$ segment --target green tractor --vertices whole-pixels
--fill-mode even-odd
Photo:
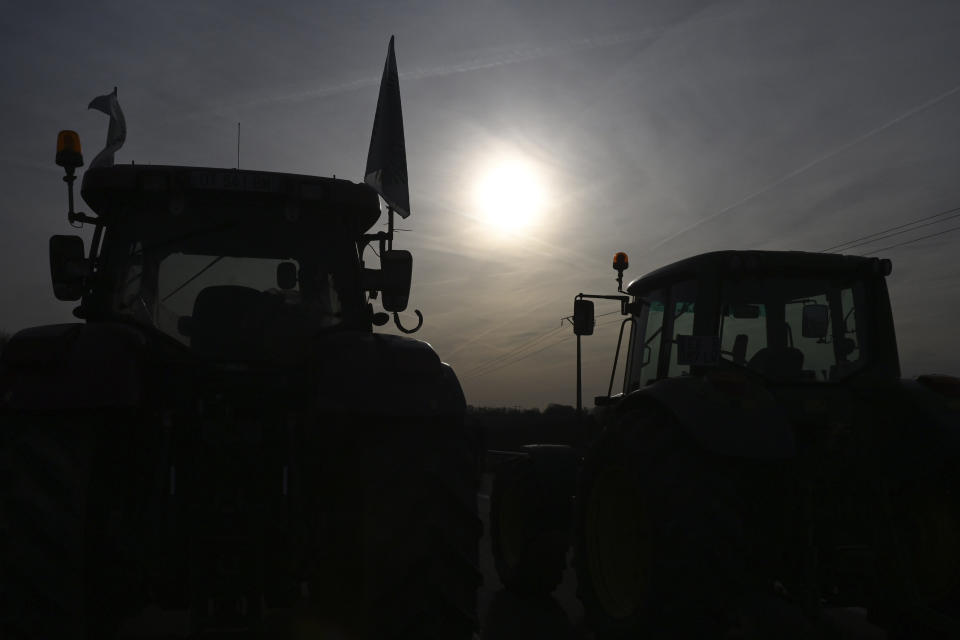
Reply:
[[[781,637],[787,627],[807,638],[828,634],[833,611],[859,607],[890,635],[960,638],[960,379],[935,374],[902,381],[885,278],[892,272],[890,260],[803,252],[719,251],[682,260],[621,286],[626,254],[616,254],[619,295],[576,295],[572,320],[578,344],[578,406],[580,391],[580,338],[594,331],[594,297],[617,303],[624,317],[608,393],[595,399],[602,425],[584,448],[533,444],[500,468],[492,497],[493,548],[503,583],[528,594],[546,594],[559,584],[571,546],[578,592],[589,625],[601,638],[646,634],[669,637]],[[628,337],[620,389],[613,389],[624,334]]]
[[[61,132],[56,160],[67,171],[70,222],[94,226],[88,252],[80,236],[52,236],[49,247],[54,293],[59,300],[78,301],[75,323],[26,328],[9,339],[0,367],[0,638],[110,638],[160,630],[191,637],[305,637],[470,639],[476,627],[477,549],[482,526],[476,511],[477,442],[464,424],[465,400],[457,377],[426,342],[372,331],[392,318],[405,333],[397,314],[408,306],[412,255],[393,247],[393,214],[409,212],[392,39],[378,110],[365,185],[340,179],[233,169],[112,163],[126,131],[115,92],[90,104],[111,114],[109,144],[83,175],[81,193],[93,214],[73,211],[73,180],[83,161],[77,134]],[[387,231],[369,231],[382,215],[378,191],[389,204]],[[380,269],[367,267],[363,255],[370,244],[379,246]],[[378,296],[385,311],[373,311]]]

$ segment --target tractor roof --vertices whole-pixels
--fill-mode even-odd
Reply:
[[[304,175],[231,169],[159,165],[139,165],[132,164],[92,169],[85,172],[81,192],[83,198],[95,213],[109,221],[124,212],[160,209],[172,211],[213,206],[265,206],[267,211],[275,209],[281,216],[293,207],[326,213],[344,213],[354,218],[359,234],[367,231],[380,216],[379,198],[373,188],[346,180]]]
[[[671,281],[684,276],[696,276],[705,272],[735,273],[740,272],[756,273],[768,271],[777,273],[794,272],[798,274],[828,273],[835,274],[846,274],[862,271],[882,273],[881,260],[867,257],[822,253],[791,251],[728,250],[705,253],[690,257],[660,268],[632,281],[627,288],[627,293],[634,294],[666,281]]]

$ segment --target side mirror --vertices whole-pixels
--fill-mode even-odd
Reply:
[[[737,319],[756,319],[760,317],[760,306],[751,304],[734,304],[729,306],[730,315]]]
[[[594,310],[594,304],[592,300],[578,299],[574,301],[574,308],[573,323],[575,335],[593,335],[595,321]]]
[[[78,236],[55,235],[50,237],[49,252],[51,275],[55,297],[59,300],[70,301],[78,300],[83,296],[85,285],[85,279],[89,272],[89,268],[85,258],[83,240]]]
[[[815,304],[810,304],[803,307],[802,314],[802,335],[806,338],[812,338],[823,339],[827,336],[829,325],[829,309],[827,305]]]
[[[282,262],[277,265],[276,276],[277,286],[283,290],[291,290],[295,288],[297,284],[297,265],[292,262]]]
[[[381,287],[383,308],[389,312],[398,312],[403,311],[407,308],[412,278],[412,254],[405,250],[387,250],[381,256]]]

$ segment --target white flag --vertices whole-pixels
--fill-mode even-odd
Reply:
[[[365,172],[365,183],[374,188],[383,198],[401,217],[406,218],[410,211],[405,146],[397,67],[394,50],[394,39],[392,35],[388,47],[388,53],[380,86],[380,90]]]
[[[114,153],[121,148],[125,141],[126,135],[126,126],[124,117],[117,98],[117,90],[115,86],[113,92],[96,98],[90,102],[87,109],[95,109],[108,115],[110,119],[105,148],[99,152],[90,164],[89,169],[114,166]]]

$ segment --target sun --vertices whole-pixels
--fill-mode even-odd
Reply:
[[[525,230],[538,220],[543,204],[544,196],[541,181],[537,172],[530,163],[519,160],[509,160],[494,164],[484,173],[475,185],[474,198],[481,220],[495,231],[502,233],[514,233]]]

